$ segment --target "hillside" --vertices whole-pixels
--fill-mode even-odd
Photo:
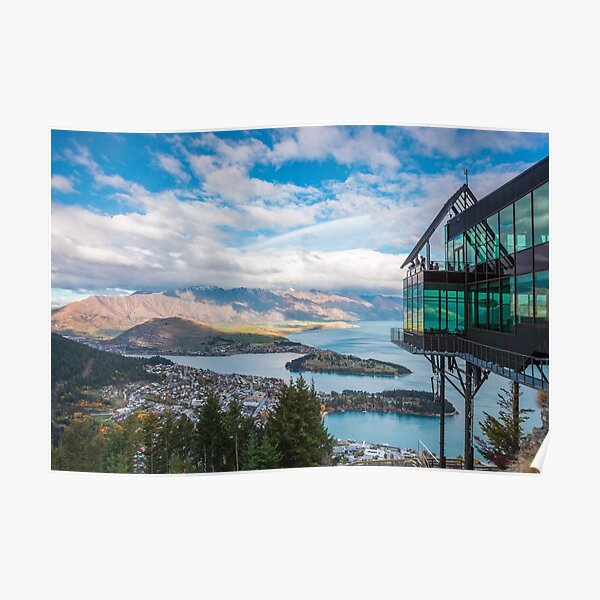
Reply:
[[[139,379],[149,379],[144,365],[170,361],[156,357],[151,359],[144,359],[124,357],[115,353],[98,350],[75,342],[53,333],[51,337],[51,379],[52,389],[70,383],[92,386],[99,386]]]
[[[178,317],[161,319],[152,319],[142,324],[135,326],[106,343],[107,347],[133,348],[157,351],[164,353],[184,353],[215,354],[230,353],[231,350],[256,345],[287,344],[288,340],[278,336],[269,334],[257,327],[244,326],[238,331],[232,328],[228,331],[220,330],[192,320]]]
[[[291,290],[283,291],[243,288],[225,289],[213,287],[192,287],[183,289],[145,293],[136,293],[129,296],[95,296],[52,310],[52,330],[58,332],[102,338],[111,338],[135,326],[150,320],[178,317],[208,324],[260,324],[285,333],[285,325],[294,324],[302,329],[335,322],[349,323],[359,320],[385,320],[401,318],[402,306],[400,298],[377,295],[367,297],[324,293],[314,290],[306,292]]]

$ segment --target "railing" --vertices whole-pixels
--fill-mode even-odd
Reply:
[[[549,359],[522,354],[514,351],[509,351],[472,341],[456,335],[416,335],[411,333],[407,335],[402,328],[391,328],[391,341],[402,346],[410,352],[423,354],[429,352],[456,355],[502,376],[519,381],[525,385],[540,389],[548,390],[548,379]]]
[[[509,255],[487,260],[483,262],[473,262],[450,260],[452,261],[438,260],[430,260],[428,265],[425,260],[412,266],[406,266],[406,277],[425,271],[471,272],[484,271],[487,273],[494,273],[499,272],[503,269],[513,268],[514,264],[513,257]]]

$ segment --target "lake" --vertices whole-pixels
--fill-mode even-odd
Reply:
[[[391,389],[413,389],[431,391],[431,366],[425,357],[411,354],[389,342],[391,327],[399,326],[397,321],[363,321],[357,323],[358,327],[343,329],[324,329],[304,332],[287,336],[293,341],[342,353],[393,362],[408,367],[413,373],[400,377],[380,377],[311,373],[305,375],[308,381],[313,381],[317,389],[326,392],[350,389],[373,392]],[[376,443],[384,443],[404,448],[416,448],[420,439],[433,451],[438,452],[439,436],[439,422],[438,418],[385,413],[345,412],[325,416],[325,423],[332,436]],[[285,369],[285,363],[299,355],[289,353],[276,354],[247,354],[217,357],[183,356],[167,356],[176,363],[223,373],[234,373],[283,378],[287,381],[292,374]],[[446,452],[448,456],[462,455],[464,451],[464,404],[461,397],[451,386],[446,385],[447,398],[460,411],[458,416],[446,417]],[[475,398],[474,407],[475,435],[480,435],[479,422],[484,419],[484,411],[497,416],[497,395],[502,387],[507,388],[510,380],[491,374]],[[530,432],[532,427],[542,425],[534,390],[522,386],[521,407],[534,409],[524,427],[525,431]]]

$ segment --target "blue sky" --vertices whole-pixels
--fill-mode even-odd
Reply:
[[[423,127],[333,126],[196,133],[169,133],[147,134],[53,131],[51,147],[52,175],[52,303],[58,305],[95,294],[125,294],[134,291],[205,285],[311,289],[330,291],[397,293],[401,288],[400,263],[439,208],[463,182],[463,168],[469,168],[469,185],[480,198],[548,154],[548,134]],[[433,246],[441,258],[440,237]]]

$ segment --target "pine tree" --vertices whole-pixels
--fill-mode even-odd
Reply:
[[[224,470],[225,464],[224,460],[226,432],[224,424],[224,417],[218,397],[211,391],[200,409],[194,437],[194,459],[200,472],[214,472]]]
[[[243,455],[243,470],[252,470],[275,469],[280,467],[281,463],[281,455],[273,445],[268,437],[263,430],[259,428],[255,428],[251,433],[248,438]]]
[[[516,392],[515,382],[511,382],[511,391],[502,389],[498,396],[499,414],[497,418],[485,412],[485,419],[480,425],[483,433],[487,439],[475,437],[477,448],[484,458],[496,465],[501,470],[507,469],[516,459],[524,437],[522,425],[530,417],[526,416],[533,411],[529,409],[519,409],[518,400],[521,394]]]
[[[242,408],[240,404],[236,399],[232,399],[229,404],[228,408],[223,417],[225,432],[225,458],[226,470],[233,471],[241,470],[242,456],[243,450],[246,445],[249,436],[253,425],[252,421],[242,414]]]
[[[289,385],[284,385],[280,393],[278,404],[270,416],[266,428],[267,435],[272,445],[281,454],[281,462],[280,466],[286,468],[316,466],[323,464],[331,453],[332,440],[322,422],[320,405],[318,401],[314,387],[309,388],[301,375],[294,382],[293,378]]]
[[[154,413],[144,413],[142,420],[143,444],[143,452],[145,459],[144,463],[145,467],[145,473],[153,474],[164,472],[161,467],[164,463],[164,457],[162,453],[160,434],[161,425],[158,416]]]

